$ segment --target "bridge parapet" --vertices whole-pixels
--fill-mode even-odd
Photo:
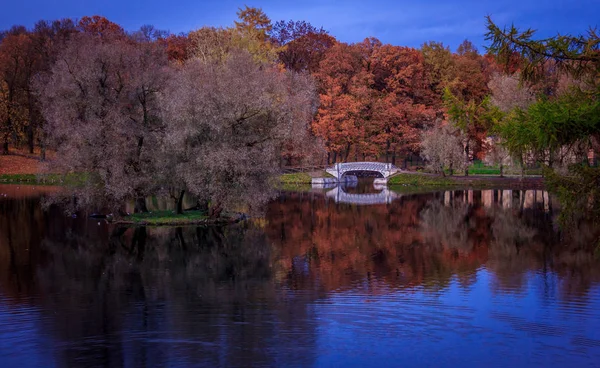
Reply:
[[[327,172],[338,179],[338,180],[342,178],[346,173],[351,172],[361,171],[368,172],[377,172],[381,174],[385,178],[386,178],[400,171],[400,169],[390,163],[370,162],[351,162],[349,163],[338,163],[333,166],[326,169],[326,173]]]

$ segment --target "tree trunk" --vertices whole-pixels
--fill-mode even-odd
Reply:
[[[33,154],[34,152],[34,128],[32,123],[30,121],[30,123],[27,127],[27,131],[26,131],[28,143],[28,149],[30,154]]]
[[[179,196],[177,200],[176,207],[176,214],[183,214],[183,199],[185,191],[186,190],[181,190]]]
[[[146,204],[145,198],[143,197],[137,197],[135,200],[134,213],[147,213],[148,211]]]
[[[2,154],[4,155],[8,155],[9,153],[9,146],[8,137],[5,137],[5,141],[4,139]]]
[[[522,154],[520,159],[521,169],[521,180],[523,179],[525,174],[524,175],[525,170],[524,165],[524,160],[522,156]]]
[[[389,156],[391,144],[390,140],[387,140],[386,145],[386,151],[385,162],[388,163],[389,161]]]
[[[337,151],[334,151],[333,160],[333,164],[337,163]]]
[[[469,144],[468,141],[465,147],[465,156],[466,154],[465,161],[465,176],[468,176],[469,174],[468,170],[469,160]]]
[[[40,158],[42,162],[46,161],[46,147],[45,142],[43,139],[40,143]]]
[[[198,208],[201,212],[208,213],[209,209],[209,205],[208,201],[198,201]]]
[[[503,175],[503,166],[504,165],[500,164],[500,176],[502,179]]]
[[[220,217],[223,209],[222,208],[221,203],[218,201],[210,208],[209,213],[209,217],[212,219],[216,219]]]
[[[344,160],[344,162],[348,162],[349,153],[350,153],[351,144],[349,143],[347,143],[346,152]]]
[[[396,151],[395,149],[392,153],[392,164],[395,165],[396,163]]]

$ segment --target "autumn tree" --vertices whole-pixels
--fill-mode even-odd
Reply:
[[[430,88],[440,96],[443,94],[445,88],[450,86],[456,77],[456,69],[455,60],[451,51],[448,47],[439,42],[431,41],[422,45],[421,50],[423,57],[423,63],[429,76]]]
[[[191,57],[193,45],[191,40],[189,36],[184,34],[174,35],[171,34],[159,41],[162,43],[166,43],[166,49],[168,60],[181,63]]]
[[[385,145],[386,159],[391,155],[391,162],[395,164],[397,153],[406,153],[418,151],[421,132],[433,124],[435,117],[434,96],[429,88],[429,81],[421,54],[417,49],[387,45],[382,45],[373,52],[370,61],[374,77],[374,88],[378,93],[377,113],[375,113],[377,130],[374,139]]]
[[[361,123],[361,102],[356,94],[359,80],[365,80],[359,76],[363,67],[363,58],[357,47],[343,43],[338,43],[327,51],[318,71],[315,76],[319,84],[320,106],[312,128],[315,135],[323,139],[327,148],[328,158],[333,154],[333,162],[337,162],[337,156],[345,153],[347,158],[351,147],[364,139],[362,131],[364,127]]]
[[[251,54],[257,62],[275,62],[279,51],[277,45],[271,41],[269,34],[273,28],[270,18],[259,8],[245,6],[243,9],[239,8],[237,14],[239,19],[234,22],[234,26],[231,30],[233,43],[237,48],[245,50]]]
[[[457,47],[457,52],[454,56],[455,62],[455,70],[456,74],[454,79],[448,86],[454,95],[466,102],[473,101],[479,104],[488,94],[488,87],[487,89],[488,77],[484,73],[484,61],[477,49],[470,41],[466,40]]]
[[[318,70],[320,61],[324,58],[325,52],[334,45],[336,41],[334,37],[330,36],[323,28],[316,28],[309,23],[304,21],[293,21],[291,20],[287,22],[283,21],[276,22],[269,34],[272,40],[280,47],[279,56],[279,60],[287,68],[299,72],[304,70],[314,74]]]
[[[488,130],[491,128],[496,118],[497,110],[491,107],[489,97],[484,98],[479,104],[473,99],[466,101],[456,96],[447,88],[444,94],[444,103],[446,104],[448,117],[453,125],[462,131],[464,139],[464,145],[465,175],[468,176],[468,166],[472,159],[477,157],[481,158],[486,148],[486,138]]]
[[[78,30],[81,32],[98,37],[104,38],[109,37],[121,37],[125,36],[125,32],[123,28],[119,25],[113,22],[102,16],[96,15],[92,16],[85,16],[80,19],[77,25]]]
[[[4,38],[0,44],[0,95],[3,114],[0,124],[0,132],[3,146],[2,153],[8,155],[10,143],[20,143],[23,139],[24,133],[29,127],[29,101],[30,95],[29,82],[37,60],[37,55],[33,52],[32,39],[26,32],[19,34],[10,34]]]
[[[188,38],[189,45],[187,49],[190,56],[198,57],[204,60],[214,59],[223,62],[230,53],[242,50],[251,54],[257,63],[273,63],[277,61],[278,48],[269,35],[272,29],[271,21],[268,17],[261,9],[246,6],[237,10],[238,20],[234,22],[233,26],[225,28],[219,27],[203,27],[189,33]]]

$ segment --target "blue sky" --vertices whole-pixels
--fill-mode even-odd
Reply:
[[[16,1],[6,0],[0,12],[0,29],[5,29],[14,24],[20,24],[30,27],[39,19],[78,18],[85,15],[102,15],[130,30],[138,29],[141,25],[148,24],[176,33],[189,31],[205,25],[218,26],[229,26],[236,17],[236,9],[245,5],[261,7],[273,21],[283,19],[306,20],[316,26],[322,26],[338,39],[347,42],[357,42],[369,36],[378,37],[382,42],[417,47],[427,40],[441,41],[454,48],[465,38],[471,39],[480,49],[485,45],[483,37],[485,31],[484,16],[490,14],[498,24],[509,24],[513,22],[520,27],[531,27],[539,30],[539,36],[549,36],[558,33],[583,33],[591,26],[599,25],[600,0],[510,0],[506,1],[470,0],[451,1],[437,0],[428,1],[384,0],[361,1],[355,0],[338,0],[278,1],[272,0],[254,1],[250,0],[242,1],[224,0],[220,1],[180,0],[168,2],[153,0],[26,0]]]

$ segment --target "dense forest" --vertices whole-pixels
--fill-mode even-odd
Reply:
[[[234,195],[260,186],[281,167],[363,160],[387,161],[397,164],[413,154],[424,157],[432,171],[443,174],[458,171],[468,175],[468,166],[477,159],[502,168],[542,165],[553,170],[547,175],[566,174],[573,163],[589,165],[600,144],[600,106],[599,102],[600,40],[593,29],[584,36],[559,36],[537,42],[533,30],[501,29],[488,18],[488,48],[484,55],[467,39],[455,51],[437,41],[425,42],[420,49],[386,44],[373,37],[351,44],[338,41],[333,35],[304,21],[272,21],[261,9],[245,7],[229,28],[204,27],[178,36],[147,25],[132,33],[101,16],[38,22],[31,30],[19,25],[0,33],[0,137],[3,154],[10,154],[11,147],[38,149],[43,160],[49,150],[57,155],[51,166],[56,172],[89,172],[92,184],[85,188],[87,193],[101,192],[115,202],[165,191],[180,202],[185,191],[213,204],[214,215],[237,200]],[[571,170],[579,180],[565,184],[562,176],[555,178],[556,187],[594,188],[600,175],[580,166]]]

